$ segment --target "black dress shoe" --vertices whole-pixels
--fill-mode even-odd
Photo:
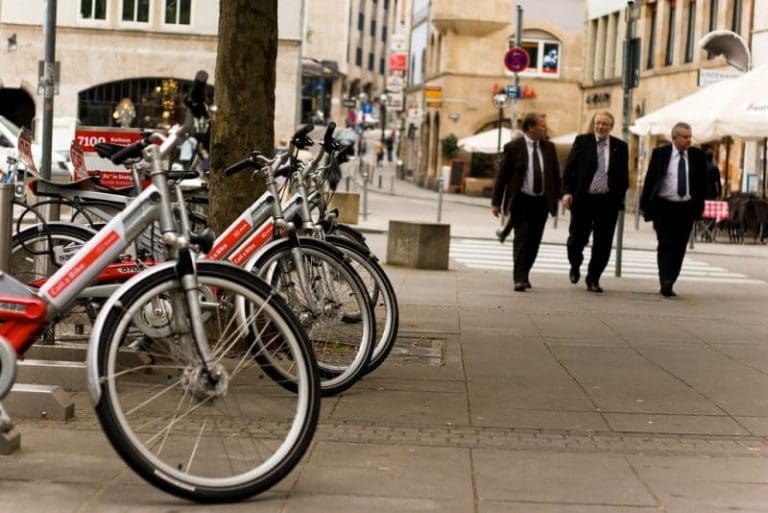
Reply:
[[[666,286],[662,286],[660,291],[661,295],[667,298],[673,297],[677,297],[677,295],[673,290],[671,285],[664,285]]]
[[[587,290],[594,293],[603,293],[604,291],[597,281],[593,281],[588,279],[586,281]]]
[[[571,283],[574,284],[578,283],[578,282],[580,278],[580,273],[578,268],[572,266],[570,269],[569,274],[569,278]]]
[[[525,284],[526,289],[531,289],[532,287],[531,283],[528,281],[526,281]]]
[[[516,282],[514,285],[514,291],[519,292],[524,292],[526,289],[526,283],[522,282]]]
[[[499,241],[499,242],[503,244],[505,242],[506,236],[504,233],[503,229],[497,229],[495,233],[497,238]]]

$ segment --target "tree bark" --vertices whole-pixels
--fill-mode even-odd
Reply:
[[[277,0],[220,0],[219,33],[215,77],[215,103],[218,109],[211,132],[209,192],[210,200],[209,223],[218,235],[264,191],[263,179],[253,179],[247,170],[229,178],[222,175],[227,166],[247,157],[251,150],[259,150],[271,156],[274,148],[274,123],[277,43]]]

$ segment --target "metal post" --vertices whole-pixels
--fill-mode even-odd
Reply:
[[[52,142],[55,82],[55,40],[57,1],[53,0],[47,0],[44,33],[45,54],[43,68],[42,82],[44,99],[43,104],[42,150],[40,171],[43,177],[50,180],[52,175],[51,167],[52,153]]]
[[[378,176],[378,188],[381,189],[382,187],[382,177],[383,179],[381,172]]]
[[[390,178],[390,192],[393,193],[394,193],[394,187],[395,177],[393,174]]]
[[[633,68],[635,59],[632,53],[632,39],[634,38],[635,24],[635,2],[629,2],[625,10],[626,20],[625,50],[623,56],[624,60],[624,64],[622,130],[622,137],[629,146],[630,131],[629,133],[630,120],[632,109],[632,90],[633,86],[631,77],[634,75]],[[615,276],[621,278],[622,265],[624,221],[625,219],[624,210],[619,210],[617,221],[616,242]]]
[[[523,15],[523,11],[522,6],[518,5],[516,7],[516,19],[515,42],[515,47],[519,48],[521,45],[521,39]],[[513,133],[517,128],[516,111],[518,96],[517,94],[512,100],[511,118],[510,116],[511,124],[510,126]],[[518,72],[514,72],[514,82],[516,91],[520,91]]]
[[[14,187],[14,183],[0,183],[0,271],[9,272],[10,262],[10,252],[11,246],[10,242],[12,234],[13,218],[13,209]]]
[[[367,221],[368,207],[368,173],[366,172],[363,176],[363,219]]]
[[[443,193],[444,184],[443,183],[443,178],[441,177],[438,181],[438,194],[437,217],[438,224],[441,220]]]
[[[350,188],[350,176],[346,176],[345,178],[345,182],[346,192],[349,192]]]

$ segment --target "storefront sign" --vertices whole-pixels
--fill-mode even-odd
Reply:
[[[84,165],[90,175],[99,175],[101,183],[107,187],[122,188],[134,186],[131,172],[124,167],[115,165],[108,159],[100,157],[95,151],[94,146],[99,143],[111,143],[126,146],[142,138],[142,133],[140,129],[111,127],[80,127],[75,128],[75,141],[82,149]]]

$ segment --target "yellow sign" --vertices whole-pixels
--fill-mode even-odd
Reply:
[[[424,85],[425,103],[426,107],[431,108],[440,108],[442,104],[442,87],[439,85],[429,84]]]

